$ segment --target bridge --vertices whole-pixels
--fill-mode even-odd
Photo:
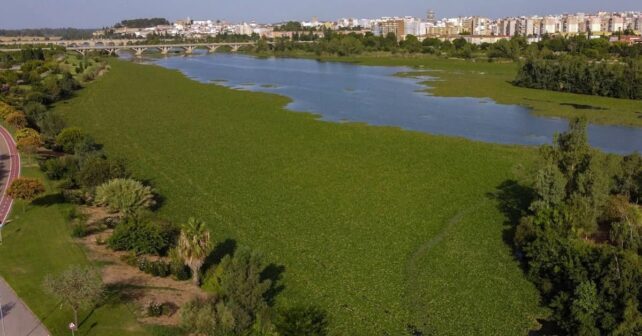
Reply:
[[[104,46],[121,46],[139,43],[145,40],[137,39],[101,39],[79,40],[52,40],[41,39],[37,40],[26,40],[4,41],[0,41],[1,45],[17,46],[32,45],[52,45],[68,47],[78,47],[83,46],[87,47]]]
[[[114,54],[121,50],[128,50],[133,52],[137,56],[142,56],[145,51],[152,50],[160,51],[161,54],[166,55],[171,51],[177,49],[181,50],[187,54],[191,54],[195,49],[205,49],[210,52],[214,52],[221,47],[229,47],[234,52],[238,51],[241,46],[254,46],[256,42],[239,42],[237,43],[195,43],[173,44],[143,45],[132,45],[110,46],[91,46],[67,47],[67,50],[71,51],[75,51],[83,55],[90,51],[105,51],[110,54]]]
[[[122,50],[127,50],[131,51],[137,56],[142,56],[145,51],[152,50],[158,51],[165,55],[174,50],[179,49],[187,54],[191,54],[195,49],[205,49],[209,52],[213,52],[222,47],[229,47],[234,53],[244,46],[254,46],[257,42],[239,42],[199,43],[156,44],[152,45],[132,44],[140,42],[140,40],[81,40],[75,41],[71,40],[65,41],[35,41],[31,42],[25,41],[10,41],[14,43],[1,43],[7,45],[28,45],[51,46],[63,46],[70,51],[75,51],[83,55],[92,51],[105,51],[110,54],[114,54]],[[20,51],[21,49],[14,48],[12,49],[0,49],[0,52],[11,52]],[[308,41],[298,41],[295,43],[312,43]],[[266,42],[270,45],[274,45],[274,42]]]

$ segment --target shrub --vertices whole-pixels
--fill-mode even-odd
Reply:
[[[40,102],[32,101],[24,105],[23,110],[29,121],[33,124],[38,124],[44,117],[47,112],[47,107]]]
[[[140,270],[148,274],[159,277],[166,277],[170,275],[170,265],[162,261],[150,261],[143,257],[138,258],[137,265]]]
[[[150,317],[155,317],[162,316],[163,314],[163,306],[162,304],[158,304],[153,301],[150,301],[146,306],[146,315]]]
[[[27,121],[26,117],[23,113],[19,112],[15,112],[8,114],[5,118],[5,122],[6,122],[10,125],[18,129],[26,127],[27,123]]]
[[[96,191],[96,201],[98,205],[105,206],[110,210],[114,212],[119,212],[124,215],[128,216],[132,215],[138,211],[149,208],[155,204],[151,188],[133,179],[113,179],[99,186]]]
[[[170,271],[176,280],[182,281],[190,279],[192,275],[189,267],[185,263],[177,249],[175,247],[168,250],[168,255],[170,259]]]
[[[48,159],[40,162],[40,168],[45,174],[49,179],[55,180],[59,180],[66,177],[69,178],[73,177],[79,169],[79,164],[78,159],[72,156],[60,156],[62,157]]]
[[[281,311],[275,322],[279,335],[284,336],[296,336],[300,335],[315,336],[322,336],[327,335],[328,323],[326,313],[318,307],[310,306],[298,306]]]
[[[61,147],[64,152],[72,154],[77,152],[79,148],[84,149],[88,147],[91,148],[95,147],[95,143],[93,139],[87,134],[79,128],[75,127],[71,127],[60,130],[62,131],[56,136],[56,144]]]
[[[115,178],[121,178],[126,177],[127,174],[123,162],[98,156],[92,156],[83,162],[76,176],[76,180],[79,185],[84,188],[90,188],[95,187]]]
[[[44,114],[41,120],[37,122],[37,124],[41,131],[41,133],[48,137],[53,138],[57,136],[65,127],[65,123],[62,117],[55,113],[51,112]]]
[[[71,232],[72,237],[79,238],[85,237],[88,233],[89,232],[84,224],[80,222],[77,222],[73,224],[72,229],[72,234]]]
[[[173,225],[163,222],[156,222],[149,220],[137,221],[139,220],[130,219],[117,225],[112,235],[108,241],[109,247],[115,250],[123,250],[130,251],[141,254],[150,254],[161,255],[166,252],[175,239],[177,231]]]

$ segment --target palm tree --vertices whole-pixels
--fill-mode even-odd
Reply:
[[[185,263],[192,271],[192,279],[195,285],[199,286],[199,271],[212,248],[212,244],[210,238],[210,233],[203,222],[194,218],[189,218],[187,222],[182,225],[181,231],[178,243],[178,252]]]

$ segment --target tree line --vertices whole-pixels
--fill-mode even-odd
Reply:
[[[630,58],[623,62],[591,61],[581,56],[567,56],[557,60],[529,59],[520,66],[514,84],[519,86],[531,88],[619,98],[636,99],[642,99],[642,61]]]

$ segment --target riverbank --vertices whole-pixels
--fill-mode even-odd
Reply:
[[[70,101],[55,107],[70,123],[84,128],[104,145],[110,156],[133,158],[129,164],[135,175],[150,181],[166,198],[160,213],[177,221],[195,215],[208,223],[216,240],[232,239],[260,251],[285,269],[279,307],[313,301],[330,312],[332,334],[400,334],[410,325],[435,334],[524,334],[537,327],[536,319],[544,316],[536,289],[527,281],[503,236],[506,228],[500,202],[492,196],[505,181],[523,176],[535,157],[533,148],[495,145],[405,131],[396,128],[322,122],[311,115],[284,110],[288,100],[277,95],[238,91],[190,80],[175,70],[114,60],[110,72]]]
[[[642,101],[622,99],[531,89],[511,85],[517,72],[518,64],[511,61],[497,62],[490,62],[483,60],[450,59],[428,55],[394,55],[386,53],[366,54],[359,56],[342,57],[334,56],[318,56],[311,54],[295,53],[281,56],[316,59],[323,61],[344,62],[377,66],[406,66],[414,68],[418,71],[401,75],[413,76],[430,75],[437,79],[425,82],[428,92],[437,96],[450,97],[463,97],[490,98],[498,103],[520,105],[530,108],[535,115],[571,119],[575,117],[584,117],[591,123],[605,125],[620,125],[642,127]]]

